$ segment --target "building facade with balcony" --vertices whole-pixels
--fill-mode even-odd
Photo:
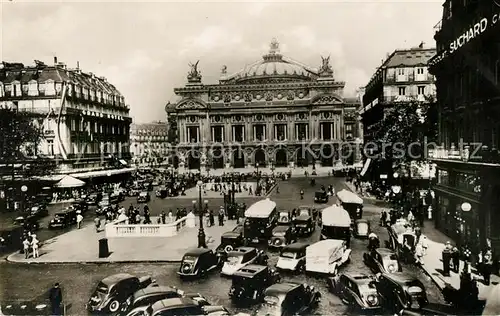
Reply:
[[[443,5],[443,17],[436,27],[435,39],[437,46],[437,54],[430,62],[430,71],[436,76],[439,148],[430,152],[430,157],[437,165],[438,180],[434,189],[437,199],[434,219],[438,228],[458,241],[469,245],[477,250],[484,246],[489,238],[498,255],[500,251],[500,187],[500,154],[498,150],[500,143],[500,55],[500,6],[493,1],[463,1],[447,0]],[[473,208],[464,211],[462,206],[465,202],[470,204]]]
[[[384,114],[395,102],[407,102],[411,100],[426,101],[428,96],[435,96],[435,80],[433,75],[428,72],[428,61],[435,55],[436,51],[434,48],[424,48],[420,47],[404,50],[396,50],[385,59],[382,64],[373,75],[364,90],[362,107],[359,112],[363,121],[364,142],[372,141],[374,131],[376,124],[384,118]]]
[[[18,63],[1,63],[0,68],[0,107],[12,108],[32,113],[34,122],[43,129],[43,138],[35,150],[30,150],[41,156],[52,158],[57,162],[56,174],[69,174],[81,178],[104,176],[122,171],[108,171],[112,169],[123,169],[130,157],[129,148],[129,128],[131,121],[129,110],[121,94],[106,78],[83,72],[79,69],[68,69],[64,63],[58,63],[56,57],[53,65],[49,66],[36,60],[36,66],[28,66]],[[108,170],[100,173],[104,169]]]
[[[283,167],[291,167],[311,165],[320,166],[333,166],[341,162],[343,156],[345,164],[352,164],[359,159],[359,151],[355,150],[358,131],[358,123],[355,111],[359,104],[356,99],[349,100],[343,97],[344,83],[336,80],[328,58],[323,58],[321,67],[316,69],[295,61],[280,54],[278,41],[273,41],[267,54],[260,60],[233,74],[228,74],[226,67],[222,67],[222,73],[218,84],[204,85],[196,64],[191,66],[191,70],[188,75],[188,82],[184,87],[173,90],[180,98],[177,102],[166,107],[169,116],[174,117],[177,125],[178,139],[174,165],[178,163],[180,169],[196,169],[241,168],[258,166]],[[352,155],[338,155],[344,141],[352,146],[345,146],[344,151],[351,149]]]
[[[169,154],[168,133],[168,127],[166,122],[159,121],[157,122],[132,124],[130,130],[130,150],[133,156],[133,161],[138,165],[159,165],[166,159]]]
[[[436,53],[435,48],[424,48],[422,43],[419,47],[401,50],[396,50],[385,59],[365,87],[362,99],[362,105],[358,110],[363,126],[363,141],[365,145],[373,141],[376,143],[375,135],[378,130],[382,121],[395,104],[416,101],[426,102],[435,95],[435,80],[433,75],[428,72],[428,62]],[[369,163],[369,172],[365,176],[373,181],[392,181],[401,182],[403,176],[406,182],[418,185],[424,185],[431,177],[426,170],[433,169],[428,166],[415,167],[408,166],[401,171],[405,174],[398,179],[392,179],[395,169],[391,160],[381,158],[368,160],[365,156],[365,164]],[[370,152],[374,157],[377,152]],[[366,150],[373,148],[367,145]]]

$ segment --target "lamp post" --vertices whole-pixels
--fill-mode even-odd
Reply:
[[[21,193],[22,191],[21,198],[21,203],[20,208],[23,213],[24,209],[25,195],[25,193],[26,193],[28,189],[26,185],[22,185],[24,186],[21,186]]]
[[[198,188],[199,192],[199,202],[198,200],[199,208],[199,217],[200,225],[198,235],[198,248],[207,248],[206,242],[206,238],[203,226],[203,219],[202,198],[202,187],[203,183],[200,179],[197,183]]]

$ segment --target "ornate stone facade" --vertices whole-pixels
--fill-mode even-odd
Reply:
[[[355,112],[359,102],[354,99],[348,100],[343,97],[344,82],[336,81],[328,57],[323,59],[319,70],[304,65],[279,54],[279,44],[273,39],[270,50],[261,60],[229,76],[226,65],[222,67],[221,76],[218,84],[204,85],[197,64],[191,64],[191,70],[188,75],[188,82],[184,87],[173,89],[180,101],[165,108],[169,116],[174,116],[177,122],[178,140],[176,155],[173,164],[180,168],[197,169],[239,168],[255,166],[294,167],[314,164],[328,166],[333,166],[342,159],[344,163],[353,164],[360,157],[355,145],[358,132],[358,122]],[[344,150],[350,148],[351,153],[348,157]],[[344,152],[340,154],[343,146]]]

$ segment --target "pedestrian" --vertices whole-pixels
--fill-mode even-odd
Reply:
[[[35,233],[32,237],[31,245],[33,253],[33,258],[38,258],[39,256],[39,240],[37,239]]]
[[[174,219],[172,211],[170,209],[168,216],[168,222],[171,223],[172,223]]]
[[[206,226],[209,227],[210,227],[210,212],[212,212],[208,210],[204,215],[205,217]]]
[[[51,315],[56,316],[63,315],[61,308],[61,304],[63,299],[62,292],[59,283],[55,283],[54,287],[50,289],[49,294],[49,299],[51,303],[51,308],[52,312]]]
[[[28,238],[29,237],[25,237],[25,239],[23,241],[23,250],[25,255],[25,259],[28,259],[30,254],[30,246],[31,244]]]
[[[484,280],[485,285],[490,285],[490,277],[492,272],[493,260],[492,251],[491,249],[487,249],[483,251],[482,260],[482,273]]]
[[[302,190],[300,190],[300,194],[301,198],[299,199],[303,200],[304,198],[304,191]]]
[[[98,217],[100,216],[96,216],[96,218],[94,220],[95,227],[96,231],[96,233],[98,233],[100,228],[101,222],[100,218]]]
[[[424,236],[422,236],[421,241],[423,253],[423,257],[424,256],[427,254],[428,244],[427,238],[424,234]]]
[[[385,226],[387,218],[387,214],[385,210],[383,210],[381,214],[380,221],[380,226],[383,227]]]
[[[219,212],[218,217],[219,226],[224,226],[224,209],[221,205]]]
[[[162,211],[161,216],[161,222],[162,224],[166,224],[166,215],[165,211]]]
[[[460,253],[457,247],[453,247],[451,252],[452,270],[453,272],[457,273],[459,272],[460,264]]]
[[[215,219],[214,214],[212,210],[210,210],[209,215],[209,219],[210,227],[214,226],[215,224]]]
[[[81,227],[82,222],[83,220],[83,216],[81,215],[81,211],[78,211],[77,214],[76,218],[77,222],[77,228],[80,229]]]
[[[417,243],[417,244],[415,248],[415,263],[418,265],[423,265],[424,263],[422,258],[423,256],[423,248],[421,243]]]

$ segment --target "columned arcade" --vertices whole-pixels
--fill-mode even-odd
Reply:
[[[262,167],[298,167],[312,165],[333,166],[341,162],[357,162],[361,156],[354,140],[358,135],[358,121],[355,113],[358,103],[356,99],[347,99],[343,97],[344,83],[336,80],[328,57],[322,58],[320,67],[316,68],[304,65],[280,54],[278,41],[272,40],[269,52],[258,61],[230,75],[226,66],[222,67],[221,76],[218,84],[203,84],[198,62],[191,65],[186,86],[174,90],[179,99],[176,103],[167,105],[166,110],[168,114],[177,125],[179,143],[175,151],[179,162],[179,169],[212,169]],[[341,155],[341,150],[346,147],[351,148],[352,156]]]

